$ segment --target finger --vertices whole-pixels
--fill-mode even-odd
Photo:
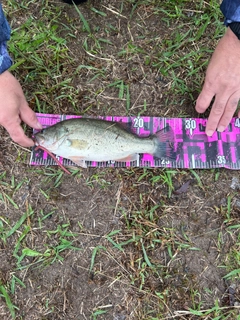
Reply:
[[[213,134],[216,130],[218,126],[220,120],[223,114],[224,114],[225,108],[227,104],[227,100],[226,95],[222,95],[224,96],[220,98],[222,99],[220,100],[217,95],[216,97],[211,110],[207,123],[206,128],[206,132],[207,136],[212,136]]]
[[[41,130],[42,128],[42,126],[38,120],[35,113],[28,105],[26,101],[23,101],[25,102],[21,104],[20,112],[20,116],[23,122],[24,122],[31,127],[35,129]]]
[[[19,123],[15,122],[10,124],[4,125],[5,129],[7,130],[13,141],[19,144],[24,147],[29,147],[34,145],[34,144],[33,140],[27,137],[24,132],[22,128]]]
[[[216,94],[212,91],[206,88],[206,85],[204,85],[202,90],[200,94],[197,99],[195,108],[198,113],[202,113],[206,111],[206,110],[209,106],[212,100],[215,95]]]
[[[223,132],[226,129],[230,122],[237,108],[239,99],[240,97],[240,91],[236,91],[229,99],[227,103],[223,114],[219,122],[217,129],[219,132]]]

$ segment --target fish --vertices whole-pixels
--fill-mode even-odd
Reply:
[[[52,126],[50,126],[35,134],[35,145],[47,151],[67,159],[84,168],[87,167],[86,161],[94,161],[98,162],[113,161],[133,161],[138,159],[138,155],[143,153],[150,154],[157,158],[174,158],[173,144],[174,140],[173,129],[169,126],[165,127],[154,134],[146,137],[141,137],[127,129],[122,123],[91,118],[75,118],[73,119],[63,120]]]

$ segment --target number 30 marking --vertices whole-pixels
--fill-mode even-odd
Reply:
[[[185,124],[185,128],[188,129],[196,129],[196,121],[191,119],[187,119]]]

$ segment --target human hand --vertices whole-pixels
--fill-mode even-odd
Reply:
[[[42,129],[41,123],[40,125],[35,114],[29,106],[26,100],[20,84],[16,78],[8,71],[6,71],[0,75],[0,124],[7,130],[11,137],[13,141],[25,147],[29,147],[34,145],[33,140],[27,137],[24,132],[21,126],[21,120],[27,124],[31,127],[37,129]]]
[[[212,136],[216,129],[220,132],[224,131],[230,122],[237,107],[240,96],[240,41],[229,27],[225,34],[218,44],[214,52],[207,69],[205,81],[203,88],[196,102],[196,112],[203,113],[209,106],[214,96],[215,98],[206,127],[206,133],[208,136]],[[238,115],[240,117],[240,111]]]

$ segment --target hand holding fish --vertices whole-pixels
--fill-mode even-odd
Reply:
[[[0,75],[0,124],[7,130],[11,137],[13,141],[25,147],[29,147],[34,145],[33,140],[27,137],[24,132],[21,126],[21,120],[33,128],[38,129],[42,128],[41,124],[39,123],[35,114],[29,107],[21,87],[18,81],[9,71],[6,71]]]

